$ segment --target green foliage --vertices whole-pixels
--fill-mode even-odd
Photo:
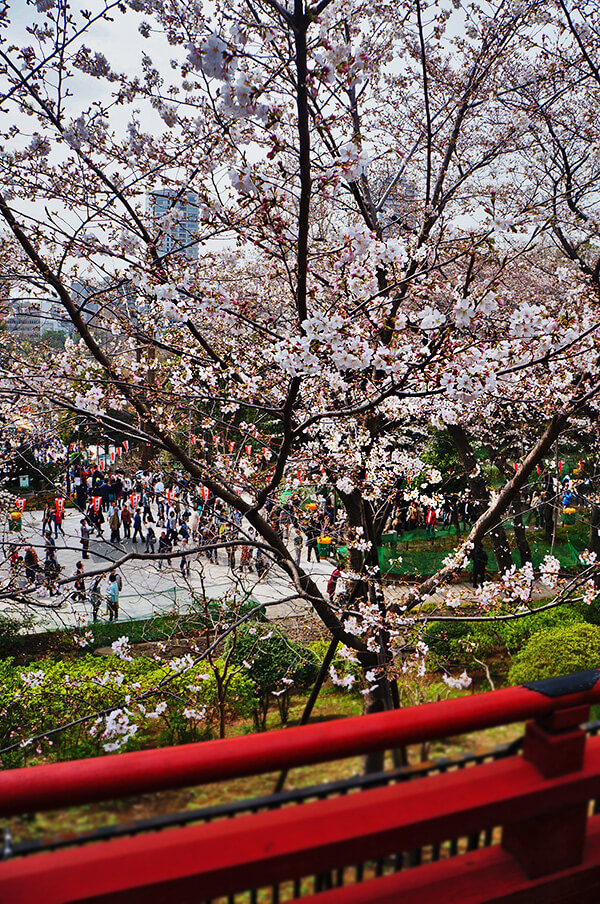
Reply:
[[[533,635],[541,631],[547,631],[556,627],[583,623],[585,616],[575,608],[567,605],[509,621],[471,622],[434,622],[426,628],[424,639],[432,652],[436,666],[448,669],[465,668],[469,671],[473,669],[475,658],[486,663],[495,677],[505,678],[511,660],[524,646]]]
[[[104,709],[117,706],[126,712],[135,729],[125,746],[128,750],[194,741],[211,736],[220,716],[216,683],[213,675],[202,662],[168,683],[167,693],[153,690],[168,676],[189,663],[184,660],[161,664],[142,657],[126,662],[116,657],[102,658],[87,655],[73,661],[55,661],[48,659],[25,666],[16,665],[11,658],[0,662],[0,680],[3,690],[0,712],[0,747],[5,748],[14,743],[23,745],[1,756],[3,768],[21,766],[40,755],[58,760],[100,755],[107,752],[106,720],[93,718],[75,725],[38,743],[26,744],[27,739],[46,730],[85,719]],[[228,715],[237,717],[250,715],[254,694],[253,685],[244,674],[233,676],[227,699]],[[139,705],[136,698],[149,691]]]
[[[600,627],[593,625],[582,623],[563,626],[534,634],[515,659],[509,673],[509,681],[514,684],[600,667]]]
[[[254,719],[256,730],[265,730],[268,711],[272,700],[277,700],[283,723],[287,718],[290,688],[304,688],[314,680],[318,669],[318,659],[309,647],[291,641],[280,627],[259,622],[249,621],[243,625],[228,639],[227,648],[231,655],[231,663],[246,669],[255,691]]]

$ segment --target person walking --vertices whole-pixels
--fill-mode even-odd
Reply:
[[[38,565],[38,560],[37,553],[31,545],[27,547],[24,556],[25,573],[28,583],[34,583]]]
[[[76,563],[76,569],[74,573],[75,578],[73,600],[82,602],[85,601],[85,591],[84,568],[82,560]]]
[[[90,591],[89,598],[91,605],[93,622],[96,623],[98,619],[98,615],[101,607],[102,599],[101,586],[104,575],[98,575],[94,580],[93,584]]]
[[[123,506],[121,514],[121,519],[123,527],[123,539],[131,539],[131,532],[132,514],[126,502]]]
[[[307,561],[310,562],[311,558],[311,551],[313,552],[317,563],[321,562],[318,549],[317,539],[320,535],[320,531],[318,523],[315,517],[312,517],[306,529],[307,543]]]
[[[111,529],[110,543],[120,543],[120,528],[121,522],[117,505],[113,504],[109,519],[109,525]]]
[[[109,621],[115,621],[118,619],[119,609],[119,588],[118,577],[114,571],[109,574],[107,593],[107,604]]]
[[[89,559],[89,547],[91,531],[91,528],[88,524],[87,519],[83,518],[80,522],[80,533],[82,549],[82,559]]]
[[[477,542],[474,547],[470,555],[473,563],[472,576],[473,584],[473,588],[477,588],[478,586],[482,586],[485,580],[485,573],[488,560],[488,555],[480,542]]]
[[[303,539],[302,534],[299,528],[296,528],[293,540],[294,554],[295,561],[298,566],[300,565],[300,562],[303,545]]]
[[[141,542],[146,542],[142,532],[142,517],[139,508],[137,508],[134,515],[133,520],[133,531],[132,542],[134,543],[138,542],[136,538],[138,534],[140,538]]]
[[[154,530],[151,525],[147,525],[146,544],[145,553],[155,553],[156,535]]]

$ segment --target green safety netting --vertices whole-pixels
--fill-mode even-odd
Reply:
[[[402,541],[394,548],[384,546],[378,548],[379,567],[384,575],[430,575],[442,568],[450,550],[437,550],[431,546],[427,548],[410,548],[405,545],[406,534],[402,534]],[[581,566],[579,556],[585,547],[578,548],[570,540],[565,543],[555,544],[551,552],[560,562],[562,566],[572,568]],[[541,549],[536,542],[531,548],[533,565],[537,569],[550,550],[548,546]],[[499,569],[492,550],[486,547],[488,554],[487,571],[495,572]],[[518,550],[510,550],[514,563],[519,567],[520,561]],[[338,552],[345,557],[347,550],[346,546],[336,548]]]

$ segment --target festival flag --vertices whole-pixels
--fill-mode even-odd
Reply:
[[[18,497],[15,501],[16,508],[22,513],[24,513],[26,500],[22,497]]]
[[[132,493],[129,498],[131,505],[132,509],[135,511],[139,505],[140,497],[138,493]]]
[[[55,509],[59,516],[62,516],[64,511],[64,506],[65,502],[64,498],[56,498],[55,503]]]
[[[101,496],[94,496],[92,502],[93,500],[93,506],[95,511],[97,512],[99,511],[101,506],[102,498]]]

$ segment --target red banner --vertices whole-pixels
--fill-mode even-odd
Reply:
[[[200,493],[203,500],[205,502],[208,500],[209,496],[209,489],[203,486],[200,490]]]
[[[129,450],[129,442],[126,440],[124,440],[123,443],[123,447],[127,453]]]
[[[131,494],[129,498],[131,506],[134,511],[136,510],[139,504],[140,499],[140,495],[136,493],[132,494]]]
[[[92,502],[93,500],[93,506],[95,511],[97,512],[99,511],[101,506],[102,498],[101,496],[94,496]]]
[[[116,455],[114,450],[113,450],[111,451],[110,452],[110,458],[112,463],[115,463]]]
[[[120,446],[118,446],[116,451],[120,459],[122,456],[122,447]]]
[[[235,443],[234,441],[230,441],[228,446],[229,450],[229,452],[233,452],[235,448]]]
[[[562,474],[564,463],[563,461],[559,461],[558,464],[559,473]]]
[[[55,509],[58,514],[62,516],[64,511],[64,506],[65,502],[64,498],[57,498],[55,501]]]
[[[251,444],[247,444],[245,447],[246,453],[247,455],[251,455],[252,453],[252,446]]]

